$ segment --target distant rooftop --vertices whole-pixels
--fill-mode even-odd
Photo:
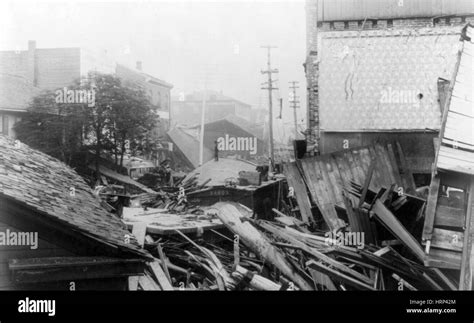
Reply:
[[[128,76],[132,76],[134,74],[138,81],[154,83],[170,89],[174,87],[173,86],[172,84],[146,73],[141,70],[141,64],[136,64],[138,65],[134,68],[133,68],[120,64],[117,63],[116,68],[116,73],[120,76],[124,76],[122,75],[126,73]]]
[[[186,102],[194,102],[196,101],[201,102],[203,99],[204,94],[207,102],[211,103],[214,101],[231,101],[239,103],[246,106],[250,107],[250,104],[241,101],[226,95],[219,91],[211,90],[201,91],[197,91],[187,94],[183,97],[175,96],[172,97],[172,101],[175,102],[183,101]]]

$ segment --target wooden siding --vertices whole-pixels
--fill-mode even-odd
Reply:
[[[467,0],[407,0],[403,1],[397,0],[318,0],[318,21],[364,20],[365,18],[380,19],[394,19],[426,17],[433,17],[449,15],[460,15],[474,12],[474,2]]]

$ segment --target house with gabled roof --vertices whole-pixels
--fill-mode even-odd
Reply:
[[[117,216],[106,211],[85,181],[73,170],[58,160],[5,136],[0,137],[0,289],[7,290],[25,289],[30,290],[128,290],[128,277],[143,275],[146,262],[152,259],[151,255],[142,249],[123,223]]]

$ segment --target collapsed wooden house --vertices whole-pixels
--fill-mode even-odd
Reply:
[[[398,143],[389,143],[385,145],[377,144],[366,147],[356,148],[319,156],[301,159],[293,163],[289,163],[284,166],[284,172],[287,177],[290,190],[294,190],[302,220],[307,223],[316,221],[312,213],[319,212],[330,231],[339,229],[345,225],[336,211],[336,207],[345,208],[344,195],[344,189],[350,187],[353,180],[360,184],[364,183],[371,173],[371,180],[368,184],[369,189],[377,191],[383,187],[389,188],[392,184],[396,184],[405,192],[413,194],[415,190],[415,184],[410,170],[406,165],[402,149]],[[305,193],[309,190],[309,195]]]
[[[135,239],[118,218],[101,207],[100,202],[80,176],[60,161],[4,136],[0,137],[0,289],[53,290],[128,290],[128,277],[143,275],[147,261],[153,260],[151,255],[139,247]]]
[[[474,27],[469,25],[464,28],[461,38],[462,47],[458,55],[458,60],[445,101],[441,132],[436,143],[436,157],[433,166],[430,188],[423,231],[423,237],[428,265],[441,268],[447,268],[460,270],[459,289],[472,289],[472,277],[474,273],[474,255],[472,245],[474,230],[474,169],[474,108],[473,104],[474,44]]]

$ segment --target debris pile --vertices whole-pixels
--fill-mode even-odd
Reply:
[[[338,175],[347,177],[338,180],[333,174],[327,174],[322,167],[327,165],[328,156],[302,160],[304,165],[288,164],[284,167],[290,187],[288,194],[293,190],[293,209],[273,209],[274,219],[258,219],[252,210],[236,202],[224,201],[208,207],[194,208],[179,199],[179,192],[162,192],[151,197],[147,194],[141,195],[142,205],[162,208],[155,211],[149,209],[124,220],[134,228],[139,223],[147,223],[141,239],[145,248],[157,259],[155,264],[163,273],[150,269],[150,278],[155,284],[138,284],[139,288],[187,290],[435,290],[455,290],[458,272],[427,266],[425,253],[420,243],[423,227],[426,199],[416,195],[413,183],[400,173],[399,160],[386,158],[392,149],[379,146],[372,149],[364,148],[369,162],[343,164],[344,155],[340,155]],[[317,179],[319,195],[312,191],[307,179],[313,177]],[[181,184],[187,190],[200,189],[190,178]],[[403,187],[394,183],[387,185],[393,179],[406,184],[414,194],[407,194]],[[311,172],[311,168],[316,166],[323,176]],[[322,192],[322,188],[331,186],[332,193]],[[357,152],[361,161],[364,156],[363,150]],[[345,169],[343,165],[352,165],[351,169]],[[357,168],[357,176],[350,172]]]

